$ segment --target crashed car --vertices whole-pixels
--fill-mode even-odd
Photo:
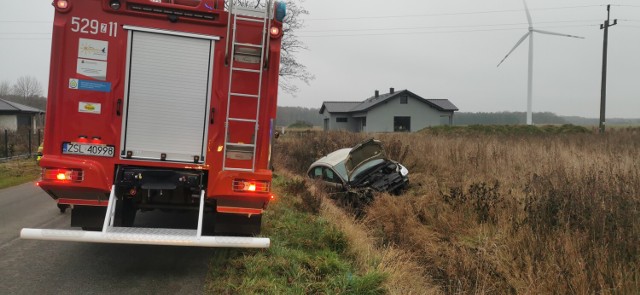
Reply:
[[[400,193],[408,184],[408,169],[399,163],[395,161],[388,159],[379,140],[369,139],[359,144],[352,148],[346,148],[335,151],[315,161],[308,169],[307,174],[310,178],[319,179],[336,191],[371,190],[379,192]]]

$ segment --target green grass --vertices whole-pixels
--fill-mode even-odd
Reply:
[[[36,163],[35,158],[29,159],[20,159],[8,161],[9,162],[0,163],[0,189],[24,183],[28,182],[33,181],[39,178],[40,174],[40,169]]]
[[[210,266],[210,271],[206,286],[206,293],[211,294],[385,294],[382,284],[386,275],[378,272],[360,273],[354,268],[352,258],[346,254],[348,245],[346,237],[326,220],[300,206],[302,196],[295,192],[281,194],[276,202],[269,205],[267,212],[263,218],[263,236],[271,238],[271,247],[264,250],[223,249],[216,252]],[[274,186],[287,190],[287,186],[300,187],[298,181],[286,181],[277,177],[274,181]]]

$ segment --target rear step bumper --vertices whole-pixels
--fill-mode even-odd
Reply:
[[[208,236],[202,235],[202,224],[203,220],[205,191],[201,190],[198,223],[196,230],[186,229],[152,228],[114,227],[115,203],[115,186],[112,187],[102,231],[92,231],[57,229],[42,229],[22,228],[20,238],[25,239],[67,241],[103,243],[159,245],[183,246],[218,247],[241,248],[268,248],[270,244],[270,238],[225,236]]]
[[[25,228],[21,230],[20,238],[27,239],[83,242],[157,245],[184,246],[217,247],[244,248],[268,248],[270,245],[270,238],[250,237],[218,236],[196,236],[196,230],[172,229],[138,228],[111,228],[106,232],[74,230],[50,229],[37,229]]]

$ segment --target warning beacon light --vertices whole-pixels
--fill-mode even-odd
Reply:
[[[278,1],[277,3],[276,1],[275,13],[275,17],[277,21],[282,22],[284,19],[286,15],[286,4],[287,3]]]

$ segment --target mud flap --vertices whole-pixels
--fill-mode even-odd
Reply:
[[[80,227],[85,230],[100,231],[102,227],[107,208],[106,207],[92,206],[75,206],[71,211],[71,227]]]
[[[237,214],[215,213],[215,235],[225,235],[252,236],[260,234],[262,214],[256,214],[250,216],[242,214]]]

